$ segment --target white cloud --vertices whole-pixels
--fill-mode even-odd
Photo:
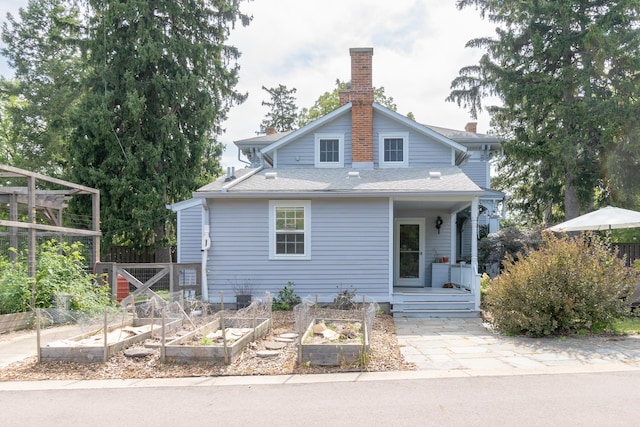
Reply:
[[[453,1],[431,0],[406,0],[384,1],[357,0],[255,0],[240,6],[254,18],[248,27],[237,27],[232,32],[230,43],[241,51],[239,91],[250,93],[245,103],[232,109],[223,127],[227,130],[220,140],[227,145],[222,161],[225,166],[240,166],[233,141],[254,136],[266,112],[260,103],[267,98],[261,86],[272,87],[282,84],[296,89],[297,105],[308,108],[323,92],[334,89],[335,79],[350,80],[349,47],[373,47],[373,82],[376,87],[384,86],[386,93],[394,98],[401,114],[412,112],[421,123],[460,129],[471,119],[468,113],[453,103],[445,102],[451,83],[461,67],[477,63],[481,52],[464,47],[467,41],[476,37],[493,35],[495,25],[482,20],[478,12],[472,8],[458,11]],[[0,14],[4,20],[7,10],[15,14],[20,6],[25,7],[27,0],[0,0]],[[488,132],[489,120],[485,113],[478,118],[478,131]],[[0,73],[6,75],[6,68],[0,63]]]

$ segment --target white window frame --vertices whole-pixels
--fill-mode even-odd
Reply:
[[[315,135],[315,167],[322,168],[339,168],[344,167],[344,134],[336,134],[320,133]],[[339,141],[339,162],[320,162],[320,141],[328,139],[337,140]]]
[[[387,168],[408,167],[409,145],[409,132],[401,132],[399,133],[395,132],[393,133],[379,133],[379,139],[378,143],[379,151],[379,167],[383,168]],[[403,139],[403,161],[384,161],[384,145],[385,139]]]
[[[269,260],[311,260],[311,202],[308,200],[269,200]],[[296,207],[304,209],[304,254],[276,254],[276,248],[277,241],[276,236],[276,208]]]

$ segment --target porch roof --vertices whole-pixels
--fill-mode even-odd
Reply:
[[[456,166],[446,165],[434,165],[429,167],[411,168],[396,168],[365,170],[356,170],[349,168],[333,168],[329,169],[311,168],[286,168],[272,169],[268,168],[255,170],[245,179],[238,179],[237,183],[230,183],[220,179],[201,188],[193,195],[197,197],[221,197],[235,195],[271,195],[283,193],[293,194],[304,193],[318,193],[360,195],[438,195],[449,196],[462,195],[474,197],[484,194],[483,190]]]

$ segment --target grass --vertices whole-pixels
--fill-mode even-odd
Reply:
[[[612,326],[613,332],[618,335],[623,335],[640,334],[640,316],[636,315],[632,315],[615,321]]]

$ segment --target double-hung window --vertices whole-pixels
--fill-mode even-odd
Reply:
[[[311,212],[310,201],[269,201],[269,238],[270,244],[269,259],[310,259],[310,218]]]
[[[343,135],[337,134],[315,134],[315,167],[344,167],[344,139]]]
[[[408,133],[379,133],[379,161],[380,167],[404,167],[408,166]]]

